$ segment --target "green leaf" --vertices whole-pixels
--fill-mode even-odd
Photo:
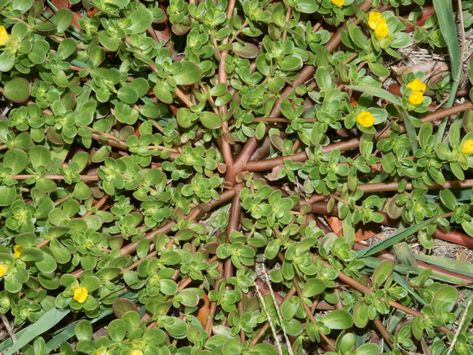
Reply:
[[[317,84],[321,90],[325,90],[330,89],[332,85],[332,81],[330,73],[327,68],[328,67],[318,67],[316,73],[315,72],[315,77]]]
[[[333,330],[339,330],[348,329],[353,326],[353,321],[351,315],[346,311],[341,309],[332,311],[322,318],[323,323],[329,328]]]
[[[9,168],[12,175],[16,175],[23,171],[27,167],[29,163],[29,158],[27,154],[22,150],[14,148],[14,149],[8,150],[5,154],[3,158],[3,163],[5,167]]]
[[[29,152],[29,157],[32,165],[34,169],[37,169],[41,167],[46,168],[50,167],[51,161],[51,154],[50,150],[43,146],[33,146]]]
[[[388,91],[384,89],[376,87],[364,85],[359,85],[357,86],[348,86],[348,88],[354,91],[357,91],[368,95],[378,97],[386,100],[389,102],[399,106],[402,106],[402,99],[392,94]]]
[[[164,328],[168,331],[171,336],[177,339],[184,339],[186,336],[187,331],[187,327],[186,323],[182,320],[176,317],[163,317]]]
[[[384,260],[386,261],[381,262],[376,268],[373,273],[372,280],[373,278],[373,287],[375,288],[379,288],[391,275],[393,271],[394,266],[392,261],[388,260]]]
[[[125,338],[127,330],[127,326],[126,322],[121,319],[116,319],[114,320],[113,320],[109,323],[107,328],[107,332],[109,336],[113,341],[120,342]]]
[[[4,351],[4,355],[11,355],[19,350],[41,334],[46,333],[50,329],[60,322],[63,318],[69,314],[70,310],[64,309],[65,310],[53,308],[46,312],[35,322],[22,330],[16,334],[16,342],[12,345],[11,339],[7,339],[7,340],[0,344],[0,351]]]
[[[355,350],[355,355],[375,355],[380,353],[380,351],[379,347],[375,344],[371,343],[367,343],[362,345]]]
[[[442,190],[440,190],[439,195],[440,199],[445,206],[451,211],[455,210],[455,209],[458,205],[458,203],[455,196],[450,190],[446,189]]]
[[[174,78],[178,85],[191,85],[198,82],[201,79],[202,75],[201,69],[197,65],[192,62],[182,62],[180,63],[174,63],[173,68],[174,74]]]
[[[39,271],[43,273],[50,273],[56,270],[57,266],[56,259],[48,253],[43,251],[43,258],[39,261],[35,262],[35,264]]]
[[[72,38],[66,38],[59,44],[57,52],[59,58],[63,60],[67,59],[70,56],[76,52],[77,42]]]
[[[280,249],[281,245],[281,241],[278,239],[273,239],[266,246],[264,254],[266,259],[270,260],[274,259],[277,255]]]
[[[146,31],[151,25],[153,21],[153,16],[151,12],[144,5],[139,3],[138,7],[133,11],[131,13],[128,18],[130,19],[131,25],[126,29],[132,33],[142,33]]]
[[[433,4],[439,25],[440,31],[447,45],[452,76],[455,79],[459,73],[461,68],[461,54],[455,17],[452,1],[446,0],[433,0]]]
[[[123,85],[118,91],[117,95],[120,100],[127,104],[132,105],[136,103],[139,97],[138,92],[130,85]]]
[[[178,288],[177,283],[170,279],[163,279],[159,281],[160,289],[161,292],[165,295],[172,296],[176,294]]]
[[[208,111],[205,111],[200,114],[200,119],[203,126],[209,129],[215,129],[220,128],[222,124],[222,120],[220,116],[212,112]]]
[[[73,322],[56,332],[48,342],[46,345],[46,352],[51,353],[55,349],[72,337],[74,336],[75,332],[75,328],[79,321],[75,321],[77,322]],[[112,312],[108,310],[102,313],[97,317],[90,321],[93,324],[112,314]]]
[[[197,114],[194,113],[190,110],[186,108],[180,108],[177,113],[176,118],[179,125],[180,126],[184,128],[188,128],[193,125],[193,121],[197,118]]]
[[[426,220],[414,225],[412,225],[405,229],[397,233],[389,238],[384,240],[381,242],[374,244],[367,248],[357,251],[357,257],[360,258],[369,256],[373,255],[394,245],[400,242],[436,220],[436,218],[433,218]]]
[[[447,45],[449,55],[451,75],[453,82],[449,94],[448,100],[444,106],[446,109],[452,106],[455,100],[461,77],[463,61],[459,43],[455,15],[453,8],[452,2],[448,0],[434,0],[433,4],[439,25],[440,31]],[[444,117],[437,131],[436,138],[436,142],[439,143],[443,140],[444,133],[447,125],[447,119]]]
[[[252,43],[246,42],[238,43],[240,42],[234,42],[232,45],[232,49],[235,54],[240,57],[252,59],[257,57],[259,52],[259,50],[258,46]]]
[[[458,292],[456,288],[448,285],[443,285],[434,293],[432,301],[432,307],[435,313],[441,314],[452,311],[452,310],[456,303],[458,296]]]
[[[295,2],[296,6],[296,10],[303,13],[310,14],[314,13],[317,11],[318,7],[316,0],[299,0]]]
[[[309,298],[320,294],[325,291],[326,287],[325,283],[321,280],[317,279],[308,279],[302,292],[303,297],[305,297]]]
[[[359,328],[365,328],[368,323],[369,319],[369,313],[368,308],[369,306],[365,303],[361,301],[356,304],[353,310],[353,320],[355,325]]]
[[[463,229],[469,236],[473,237],[473,222],[471,221],[463,221],[461,224],[461,225]]]
[[[280,68],[285,71],[295,71],[301,69],[303,65],[303,61],[299,56],[293,55],[289,55],[284,58],[279,64],[280,64]]]
[[[8,206],[14,201],[15,201],[17,193],[16,188],[13,186],[7,187],[9,186],[4,186],[0,185],[0,207],[3,207]]]
[[[14,1],[11,6],[15,10],[21,11],[19,12],[24,13],[27,11],[31,8],[33,4],[33,0],[16,0],[18,1]]]
[[[157,98],[161,101],[166,104],[171,104],[173,101],[173,97],[168,85],[164,85],[163,83],[158,83],[158,84],[154,86],[153,91]]]
[[[75,334],[78,341],[89,340],[93,339],[92,338],[92,334],[93,330],[92,326],[89,321],[85,320],[80,320],[82,321],[79,321],[75,328]]]
[[[20,77],[16,77],[6,83],[4,87],[4,91],[3,93],[6,98],[11,101],[17,103],[22,103],[26,101],[30,96],[30,84],[28,80],[24,78]]]
[[[53,21],[56,25],[57,31],[58,33],[62,33],[71,25],[73,17],[71,10],[67,9],[68,8],[64,8],[60,10],[59,10],[56,15],[53,19]]]
[[[15,63],[15,55],[9,52],[4,51],[4,52],[0,54],[0,72],[9,72],[13,67]]]
[[[448,271],[454,272],[463,275],[468,276],[473,278],[473,264],[465,261],[456,260],[451,258],[433,255],[415,254],[416,259],[439,267]]]

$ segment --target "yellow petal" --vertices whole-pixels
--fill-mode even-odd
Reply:
[[[345,0],[331,0],[332,4],[334,4],[336,6],[341,7],[345,4]]]
[[[412,91],[408,98],[408,102],[412,105],[417,106],[421,104],[422,104],[424,97],[422,92],[420,91]]]
[[[359,124],[363,127],[367,128],[372,127],[375,121],[375,119],[371,113],[367,111],[362,111],[356,116],[356,120],[358,124]]]
[[[86,300],[88,296],[88,292],[87,288],[83,287],[78,287],[74,289],[73,298],[76,301],[81,304],[83,304]]]
[[[6,274],[8,270],[8,266],[2,263],[0,263],[0,278],[6,275]]]
[[[466,154],[473,154],[473,139],[468,139],[463,142],[461,146],[461,151]]]
[[[375,29],[374,32],[377,39],[383,39],[389,36],[389,28],[386,22],[384,20],[378,24]]]
[[[416,78],[407,84],[407,88],[411,89],[413,91],[418,91],[425,92],[426,88],[426,84],[424,83],[420,80]]]

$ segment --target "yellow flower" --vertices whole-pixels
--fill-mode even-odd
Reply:
[[[336,6],[341,7],[345,4],[345,0],[331,0],[332,4],[334,4]]]
[[[88,297],[88,292],[87,288],[83,287],[78,287],[74,289],[73,299],[79,303],[82,304],[85,302]]]
[[[377,39],[383,39],[389,36],[389,28],[385,20],[384,20],[378,24],[375,29],[374,32]]]
[[[6,274],[8,270],[8,266],[2,263],[0,263],[0,278],[2,278]]]
[[[375,121],[375,119],[371,113],[367,111],[363,111],[359,113],[358,113],[356,117],[356,119],[357,123],[366,128],[372,127]]]
[[[369,27],[373,30],[377,29],[376,28],[381,22],[385,21],[384,17],[380,12],[374,11],[369,13],[368,23]]]
[[[13,256],[16,258],[20,257],[23,250],[23,247],[19,245],[15,245],[13,248]]]
[[[426,88],[427,88],[425,83],[424,83],[420,80],[416,78],[407,84],[407,88],[411,89],[412,91],[416,91],[425,92]]]
[[[100,347],[102,348],[97,349],[93,354],[94,355],[104,355],[108,354],[108,352],[106,348]]]
[[[10,37],[10,36],[4,26],[0,26],[0,46],[4,46],[8,41]]]
[[[143,355],[143,352],[140,350],[132,350],[130,353],[130,355]]]
[[[424,97],[422,91],[411,91],[413,92],[409,95],[408,100],[409,104],[416,106],[422,104]]]
[[[466,139],[461,146],[461,151],[466,154],[473,154],[473,139]]]

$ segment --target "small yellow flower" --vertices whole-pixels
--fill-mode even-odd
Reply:
[[[15,258],[19,258],[21,256],[23,249],[23,247],[19,245],[15,245],[13,248],[13,255]]]
[[[345,0],[331,0],[332,4],[333,4],[338,7],[342,7],[345,3]]]
[[[0,263],[0,278],[1,278],[6,275],[6,274],[8,270],[8,266],[2,263]]]
[[[83,287],[78,287],[74,289],[73,299],[79,303],[82,304],[85,302],[88,297],[88,292],[87,288]]]
[[[461,151],[466,154],[473,154],[473,139],[466,139],[461,146]]]
[[[378,24],[375,29],[374,32],[377,39],[383,39],[389,36],[389,28],[386,22],[384,20]]]
[[[424,97],[422,91],[412,91],[408,98],[409,105],[410,104],[416,106],[422,104]]]
[[[0,46],[4,46],[8,41],[10,38],[10,36],[4,26],[0,26]]]
[[[371,113],[367,111],[363,111],[359,113],[358,113],[356,117],[356,119],[357,123],[366,128],[372,127],[375,121],[375,119]]]
[[[375,30],[378,25],[385,20],[384,16],[379,12],[375,11],[369,13],[368,23],[369,27],[373,30]]]
[[[412,91],[416,91],[425,92],[426,88],[427,88],[425,83],[424,83],[420,80],[416,78],[407,84],[407,88],[411,89]]]
[[[140,350],[132,350],[130,353],[130,355],[143,355],[144,353]]]

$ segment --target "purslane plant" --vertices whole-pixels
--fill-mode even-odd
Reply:
[[[0,351],[30,354],[301,354],[305,353],[356,354],[402,353],[465,354],[473,350],[471,334],[473,271],[453,260],[448,267],[421,259],[401,241],[417,240],[425,251],[434,247],[434,235],[456,230],[473,237],[473,167],[472,94],[443,110],[439,98],[453,86],[447,74],[440,85],[431,80],[432,73],[413,71],[396,77],[390,67],[394,60],[402,60],[401,47],[439,48],[447,53],[436,15],[420,21],[417,15],[428,7],[421,1],[298,0],[184,1],[91,0],[45,1],[0,1],[0,73],[3,118],[0,122],[0,311],[11,335],[0,344]],[[358,233],[363,229],[381,231],[386,225],[399,229],[394,237],[370,246],[362,243]],[[471,3],[462,2],[465,32],[472,27]],[[439,122],[448,118],[446,134],[436,138]],[[471,63],[462,85],[471,87],[473,72]],[[388,77],[397,82],[399,91],[386,91]],[[342,229],[327,222],[335,217]]]

